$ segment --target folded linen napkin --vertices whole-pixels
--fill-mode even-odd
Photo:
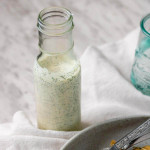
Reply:
[[[149,115],[150,113],[150,98],[144,95],[135,89],[130,82],[130,73],[134,58],[134,54],[137,41],[138,38],[139,28],[128,35],[122,40],[101,46],[89,46],[82,56],[81,58],[82,72],[82,100],[81,104],[82,112],[82,123],[83,129],[98,122],[102,122],[109,119],[120,117],[132,116]],[[0,124],[0,150],[58,150],[72,137],[80,131],[68,132],[59,131],[43,130],[37,129],[34,121],[30,120],[28,116],[22,111],[15,112],[15,114],[11,123]]]

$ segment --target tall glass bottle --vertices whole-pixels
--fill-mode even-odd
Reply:
[[[38,18],[38,24],[37,24],[39,32],[39,45],[40,53],[35,61],[34,70],[35,89],[36,95],[37,119],[38,126],[40,129],[61,130],[66,131],[75,130],[79,130],[80,126],[81,115],[80,110],[81,85],[81,69],[79,61],[77,60],[73,50],[74,44],[72,36],[72,31],[74,26],[73,23],[73,17],[70,11],[64,8],[54,7],[50,8],[47,8],[41,11]]]

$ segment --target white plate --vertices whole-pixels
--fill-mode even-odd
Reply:
[[[148,117],[144,116],[141,117],[135,117],[120,119],[115,119],[102,123],[89,127],[85,129],[75,136],[68,141],[61,149],[62,150],[101,150],[104,148],[109,146],[111,140],[113,139],[117,140],[119,139],[135,128],[148,119]],[[138,146],[141,146],[149,144],[150,146],[150,141],[148,140]]]

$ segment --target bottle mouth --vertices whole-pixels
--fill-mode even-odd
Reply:
[[[143,18],[142,19],[140,23],[140,26],[142,31],[146,36],[150,37],[150,14],[147,15]]]
[[[49,36],[59,36],[66,33],[67,32],[71,31],[73,28],[74,27],[73,22],[73,18],[72,14],[68,9],[61,7],[49,7],[44,9],[39,13],[37,26],[39,31]]]

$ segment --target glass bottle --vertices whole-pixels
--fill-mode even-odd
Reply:
[[[140,25],[141,29],[139,37],[139,39],[136,51],[135,52],[135,58],[134,63],[132,67],[131,76],[131,81],[135,88],[142,92],[142,93],[146,95],[150,95],[150,14],[146,15],[141,21]]]
[[[39,45],[40,53],[37,58],[35,62],[34,68],[34,72],[35,88],[36,98],[37,118],[38,128],[42,129],[59,130],[63,131],[78,130],[80,129],[80,123],[81,117],[80,108],[81,86],[81,68],[80,64],[75,55],[73,50],[74,44],[72,36],[72,31],[74,26],[73,21],[73,17],[70,11],[64,8],[56,7],[50,7],[52,8],[47,8],[41,11],[38,17],[38,24],[37,24],[39,32]]]

